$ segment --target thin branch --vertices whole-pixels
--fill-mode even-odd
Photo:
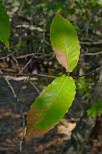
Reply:
[[[4,76],[2,72],[0,69],[0,73],[4,78],[11,90],[13,94],[14,98],[16,98],[15,101],[18,102],[20,108],[20,112],[23,120],[23,134],[21,139],[19,149],[20,147],[20,154],[22,154],[22,147],[24,139],[24,135],[25,125],[25,117],[23,112],[22,111],[20,103],[18,99],[18,93],[16,96],[16,94],[12,86],[9,81],[5,76],[5,74]],[[19,93],[21,86],[20,87],[18,92]],[[22,85],[22,84],[21,83],[21,85]]]
[[[86,42],[80,41],[80,44],[89,45],[101,45],[102,43],[102,41],[96,42]]]
[[[8,58],[10,56],[12,56],[12,53],[9,54],[5,56],[0,58],[2,60]]]
[[[42,36],[43,34],[43,39],[40,41],[45,42],[45,24],[44,22],[43,28],[44,30]],[[42,52],[45,53],[45,45],[43,44],[42,48]]]
[[[19,64],[16,58],[12,55],[13,60],[16,62],[17,67],[20,73],[20,69]]]
[[[51,45],[48,41],[44,40],[44,41],[47,45],[51,46]]]
[[[31,77],[35,76],[42,77],[55,78],[53,79],[58,78],[56,76],[52,76],[43,74],[24,74],[10,73],[2,73],[1,75],[0,73],[1,78],[3,76],[9,75],[10,76],[18,76],[16,77],[20,76],[18,77],[22,76]],[[102,66],[92,71],[87,73],[80,76],[73,77],[76,78],[86,76],[87,76],[95,72],[99,71],[102,67]]]
[[[56,76],[52,76],[43,74],[28,74],[30,73],[26,74],[22,74],[12,73],[2,73],[1,75],[0,73],[1,78],[3,76],[9,75],[10,76],[24,76],[29,77],[27,76],[32,77],[36,76],[43,77],[54,78],[58,78]]]
[[[23,74],[22,73],[25,69],[31,62],[31,58],[22,69],[23,70],[20,70],[19,74]]]
[[[102,51],[94,53],[85,53],[84,51],[84,55],[93,55],[91,56],[96,55],[102,54]]]
[[[1,70],[0,71],[0,75],[2,75],[7,83],[12,92],[12,93],[15,99],[17,97],[15,92],[11,84],[8,79],[4,76]]]
[[[39,94],[40,94],[40,90],[30,81],[28,81],[37,92]]]
[[[21,89],[23,85],[25,80],[24,79],[19,87],[18,92],[17,90],[17,94],[16,103],[18,101],[18,97]]]
[[[87,76],[98,71],[102,69],[102,66],[94,70],[83,75],[77,76],[73,78],[76,78],[86,76]]]
[[[20,59],[25,58],[30,56],[34,56],[36,58],[41,58],[49,56],[53,55],[51,54],[53,53],[48,54],[42,53],[32,53],[28,54],[15,57],[15,59]],[[8,54],[8,55],[0,58],[1,60],[2,58],[2,60],[7,58],[8,57],[12,55],[13,54]],[[38,57],[38,55],[39,55],[39,56]]]
[[[52,54],[39,53],[33,53],[29,54],[16,57],[14,58],[18,59],[25,58],[30,56],[34,56],[36,58],[41,58],[45,57],[50,56],[53,54],[51,53]],[[37,56],[40,55],[42,56]]]
[[[20,154],[22,154],[23,146],[24,141],[24,137],[25,125],[25,118],[24,113],[21,113],[23,121],[23,133],[22,137],[20,141],[20,147],[19,145],[20,150]]]

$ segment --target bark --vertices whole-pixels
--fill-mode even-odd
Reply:
[[[95,127],[93,131],[93,133],[100,142],[102,142],[102,114],[99,116],[97,116],[96,121]],[[99,96],[99,100],[100,100],[102,104],[102,71],[101,69],[100,77],[98,83],[99,87],[98,85],[97,91]],[[102,153],[102,144],[99,148],[99,149]]]
[[[96,118],[94,118],[91,116],[87,116],[86,112],[81,119],[77,124],[76,128],[73,130],[71,138],[71,141],[68,142],[66,146],[65,153],[68,154],[72,153],[73,154],[82,154],[84,150],[85,145],[89,138],[95,125]]]

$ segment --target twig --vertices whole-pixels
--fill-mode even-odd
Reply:
[[[18,101],[18,97],[21,89],[24,83],[24,81],[22,81],[20,86],[17,92],[17,94],[16,103]]]
[[[91,56],[96,55],[102,54],[102,51],[94,53],[85,53],[84,51],[84,55],[93,55]]]
[[[73,78],[76,78],[86,76],[87,76],[98,71],[102,69],[102,66],[94,70],[83,75],[77,76]]]
[[[33,56],[37,58],[38,57],[39,58],[37,55],[50,56],[51,54],[38,53],[32,53],[30,54],[24,55],[16,57],[14,58],[18,59],[25,58],[31,56]]]
[[[19,102],[18,97],[19,92],[22,85],[22,83],[18,91],[17,96],[12,86],[9,81],[3,74],[1,70],[0,69],[0,73],[4,78],[10,88],[12,92],[16,102],[18,101],[19,107],[20,107],[20,111],[23,121],[23,133],[20,143],[20,147],[19,145],[20,149],[20,154],[22,154],[22,145],[24,140],[24,136],[25,122],[25,118],[24,113],[23,113]]]
[[[48,41],[44,40],[44,41],[47,45],[51,46],[51,45]]]
[[[30,81],[28,81],[33,87],[37,92],[39,94],[40,94],[40,90]]]
[[[43,39],[40,41],[45,42],[45,24],[44,22],[43,28],[44,30],[42,36],[43,34]],[[42,48],[42,52],[45,53],[45,45],[43,44]]]
[[[5,78],[4,76],[5,80],[10,88],[13,94],[14,98],[16,98],[17,97],[15,92],[12,86],[9,81],[6,77]]]
[[[1,60],[2,58],[2,60],[7,58],[13,54],[11,53],[5,56],[0,58]]]
[[[3,76],[9,75],[10,76],[18,76],[16,77],[20,76],[33,77],[34,76],[43,77],[54,78],[54,79],[58,77],[54,76],[53,76],[41,74],[24,74],[10,73],[2,73],[1,75],[0,73],[1,78]],[[90,72],[83,75],[74,77],[75,78],[86,76],[87,76],[95,72],[99,71],[102,67],[102,66]]]
[[[20,71],[19,63],[18,62],[16,58],[12,55],[13,60],[15,61],[18,69]]]
[[[23,131],[23,134],[19,144],[20,152],[20,154],[22,154],[23,146],[22,146],[24,142],[24,138],[25,124],[25,116],[22,110],[21,105],[18,99],[18,97],[20,90],[24,83],[24,81],[23,81],[20,86],[18,90],[17,95],[15,102],[17,103],[17,101],[20,109],[20,113],[23,121],[23,129],[22,127]]]
[[[36,58],[41,58],[49,56],[53,55],[51,54],[53,53],[48,54],[42,53],[32,53],[28,54],[15,57],[15,59],[20,59],[25,58],[30,56],[34,56]],[[13,54],[8,54],[7,56],[3,57],[0,58],[1,60],[2,58],[2,60],[7,58],[8,57],[12,55]],[[39,55],[41,56],[38,56]]]
[[[23,133],[22,137],[20,141],[20,154],[22,154],[23,146],[22,147],[24,140],[24,136],[25,124],[25,117],[23,113],[21,113],[23,120]]]
[[[31,63],[31,58],[22,69],[19,73],[19,74],[23,74],[22,73],[27,66]]]
[[[0,75],[2,75],[7,83],[12,92],[12,93],[15,99],[17,97],[15,92],[11,84],[8,79],[4,76],[1,70],[0,71]]]
[[[96,42],[86,42],[80,41],[80,44],[89,45],[101,45],[102,43],[102,41]]]
[[[54,78],[58,78],[56,76],[52,76],[43,74],[28,74],[30,73],[26,74],[21,74],[13,73],[9,72],[11,73],[4,73],[0,74],[1,77],[6,75],[13,76],[24,76],[29,77],[27,76],[32,77],[36,76],[43,77]]]

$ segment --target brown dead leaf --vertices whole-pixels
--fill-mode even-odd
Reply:
[[[32,103],[30,110],[28,111],[27,118],[27,128],[25,137],[26,141],[26,144],[28,144],[31,139],[34,138],[41,137],[41,135],[42,135],[49,131],[51,128],[43,130],[42,129],[38,129],[33,126],[35,123],[37,121],[43,119],[40,117],[36,116],[36,113],[39,113],[39,111],[37,111],[34,109],[34,105]]]
[[[68,67],[68,63],[67,58],[65,52],[62,51],[54,47],[53,48],[54,52],[58,61],[62,66],[66,68],[66,69],[68,73],[69,68]]]
[[[71,123],[67,121],[65,121],[64,120],[63,125],[59,125],[58,128],[58,132],[59,134],[63,134],[68,135],[69,134],[70,135],[72,131],[76,126],[76,123]]]
[[[12,141],[8,138],[6,138],[4,142],[8,144],[12,144]]]
[[[4,120],[5,118],[12,117],[13,114],[12,114],[11,110],[9,110],[6,108],[0,108],[0,112],[1,116],[0,114],[0,120]]]
[[[19,114],[14,114],[13,113],[12,118],[19,119],[21,118],[21,115]]]
[[[19,128],[16,132],[17,133],[17,137],[21,138],[23,135],[23,128]]]

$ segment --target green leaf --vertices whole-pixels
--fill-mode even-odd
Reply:
[[[60,120],[65,114],[68,110],[71,105],[73,100],[74,100],[75,95],[75,91],[76,87],[75,86],[75,82],[72,78],[65,75],[61,76],[56,79],[46,88],[44,90],[36,100],[35,102],[29,111],[27,117],[27,132],[26,137],[27,143],[31,138],[38,137],[39,137],[39,135],[43,134],[49,130],[50,129],[58,122],[60,121]]]
[[[4,45],[5,44],[8,49],[9,47],[9,43],[10,29],[10,25],[9,18],[3,5],[2,6],[2,1],[0,0],[0,39],[3,43],[4,41]]]
[[[34,106],[36,110],[40,110],[42,112],[37,115],[43,118],[43,120],[37,121],[34,125],[36,128],[43,129],[51,127],[53,125],[61,119],[64,115],[71,105],[75,95],[75,83],[72,77],[68,77],[65,75],[61,76],[63,77],[59,77],[52,82],[41,94],[37,100],[35,101]]]
[[[87,110],[87,114],[90,115],[90,114],[94,117],[98,115],[102,114],[102,100],[98,100],[91,108]]]
[[[68,72],[72,72],[73,70],[77,65],[77,64],[79,57],[80,51],[80,47],[77,35],[77,33],[71,23],[60,15],[61,14],[57,13],[56,16],[55,16],[50,29],[50,38],[53,49],[57,59],[60,64],[64,67],[65,67]]]

